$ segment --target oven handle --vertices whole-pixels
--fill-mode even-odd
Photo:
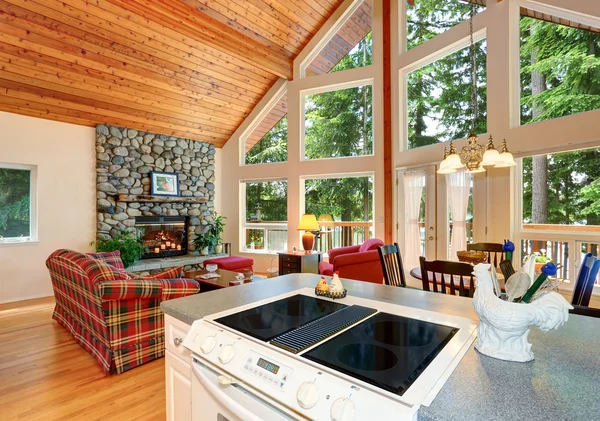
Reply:
[[[264,421],[257,417],[226,394],[221,391],[218,387],[214,385],[206,375],[202,372],[200,367],[198,367],[197,363],[192,363],[192,367],[196,376],[197,376],[202,385],[208,390],[211,395],[236,416],[240,418],[244,421]],[[229,388],[234,386],[225,386]]]

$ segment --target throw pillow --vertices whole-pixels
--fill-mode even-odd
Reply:
[[[108,264],[114,267],[114,268],[122,270],[124,267],[123,263],[120,257],[120,250],[115,250],[117,251],[109,252],[87,253],[86,255],[96,260],[98,260]]]

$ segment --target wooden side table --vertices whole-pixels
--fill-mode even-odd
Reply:
[[[278,252],[279,258],[279,275],[283,275],[293,273],[314,273],[318,274],[318,265],[321,260],[322,252],[314,251],[307,253],[303,251],[299,252],[287,251],[289,252]]]

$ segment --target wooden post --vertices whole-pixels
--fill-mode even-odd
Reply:
[[[393,198],[392,161],[392,113],[391,88],[391,0],[383,0],[383,87],[384,101],[383,105],[384,121],[383,151],[384,153],[384,241],[388,244],[392,243],[393,233]]]

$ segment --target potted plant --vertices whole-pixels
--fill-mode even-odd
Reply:
[[[204,234],[200,234],[193,240],[197,250],[200,250],[200,254],[206,256],[214,250],[216,243],[216,238],[214,234],[210,231]]]
[[[97,252],[112,252],[118,250],[120,251],[120,256],[123,263],[124,267],[128,267],[141,258],[144,252],[144,249],[141,238],[137,237],[133,232],[125,230],[120,230],[115,236],[108,240],[100,239],[95,242],[91,242],[90,246],[95,244]]]
[[[545,264],[551,261],[552,259],[546,256],[546,250],[541,248],[540,252],[534,252],[535,257],[536,255],[535,262],[535,272],[538,273],[541,271],[541,267]]]
[[[214,212],[213,215],[213,222],[212,226],[211,231],[215,238],[215,243],[214,252],[218,254],[222,253],[223,249],[223,243],[222,235],[226,224],[223,221],[227,218]]]

